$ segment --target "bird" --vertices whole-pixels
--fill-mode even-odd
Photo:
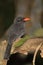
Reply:
[[[5,52],[4,59],[8,59],[9,57],[12,45],[12,42],[16,40],[17,38],[21,37],[26,34],[25,29],[25,22],[30,20],[30,18],[22,17],[16,17],[13,24],[11,25],[7,32],[8,36],[7,34],[8,38],[8,42],[7,47]]]

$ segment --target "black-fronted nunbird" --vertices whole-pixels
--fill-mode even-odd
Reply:
[[[14,22],[8,30],[7,33],[8,33],[7,37],[8,35],[8,44],[5,52],[4,59],[8,59],[9,58],[12,45],[12,42],[16,40],[18,38],[24,35],[25,35],[25,22],[31,19],[29,18],[18,17],[16,18],[15,18]]]

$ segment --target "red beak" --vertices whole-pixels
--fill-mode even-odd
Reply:
[[[28,18],[24,18],[25,23],[26,22],[32,19]]]

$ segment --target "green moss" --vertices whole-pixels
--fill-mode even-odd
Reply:
[[[22,38],[17,42],[16,42],[14,47],[16,48],[19,47],[27,41],[30,37],[31,36],[27,35]]]

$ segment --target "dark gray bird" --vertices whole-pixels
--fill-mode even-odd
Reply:
[[[29,18],[17,17],[14,21],[14,22],[10,28],[9,27],[8,34],[8,43],[5,53],[4,59],[8,59],[9,57],[12,45],[13,40],[14,41],[19,37],[23,36],[25,33],[25,21],[29,20]]]

